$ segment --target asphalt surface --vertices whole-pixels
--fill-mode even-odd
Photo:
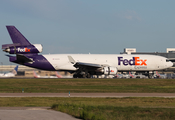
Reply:
[[[79,120],[81,119],[77,119],[65,113],[59,112],[58,111],[48,110],[48,108],[42,107],[0,107],[0,120]]]
[[[104,97],[102,98],[109,97],[114,97],[118,98],[127,97],[158,97],[171,98],[175,98],[175,93],[69,93],[71,94],[67,93],[0,93],[0,97],[93,97],[91,98],[100,97]]]

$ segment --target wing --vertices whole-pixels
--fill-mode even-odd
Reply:
[[[106,66],[110,66],[106,64],[101,64],[87,63],[81,62],[77,62],[70,56],[68,56],[69,61],[73,64],[74,64],[74,67],[78,69],[85,69],[89,71],[91,70],[95,70],[105,67]]]
[[[103,75],[101,74],[108,75],[116,75],[117,73],[117,68],[114,66],[110,66],[107,64],[99,64],[89,63],[81,62],[77,62],[70,56],[68,56],[68,58],[70,62],[70,63],[74,64],[74,67],[78,69],[75,71],[74,78],[90,78],[92,74],[93,75]]]
[[[102,65],[98,64],[86,63],[80,62],[76,62],[76,64],[74,64],[74,67],[79,68],[80,67],[84,67],[95,68],[99,68],[104,67]]]

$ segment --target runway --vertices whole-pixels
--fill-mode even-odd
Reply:
[[[110,97],[114,98],[131,97],[156,97],[171,98],[175,98],[175,93],[69,93],[71,94],[67,93],[0,93],[0,97],[86,97],[97,98],[99,97],[104,98],[109,97],[110,99]]]
[[[68,114],[57,111],[50,110],[49,111],[47,107],[0,107],[0,120],[81,120],[76,118],[75,118],[70,115],[68,115]]]

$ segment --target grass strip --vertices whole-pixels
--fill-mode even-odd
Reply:
[[[22,92],[23,89],[25,93],[68,93],[69,91],[72,93],[100,93],[111,93],[109,92],[117,93],[115,92],[130,93],[175,93],[175,79],[18,79],[14,78],[16,79],[0,79],[0,92],[3,93],[18,93]]]
[[[60,98],[38,97],[26,97],[12,98],[6,97],[8,98],[0,98],[0,107],[31,107],[29,106],[36,107],[49,107],[53,105],[54,104],[58,104],[58,103],[62,104],[66,103],[71,104],[78,104],[76,105],[83,104],[93,106],[97,105],[101,106],[105,105],[122,107],[133,106],[138,106],[144,108],[175,108],[175,98],[158,98],[146,97],[148,98],[142,97],[135,97],[117,98],[77,98],[79,97],[72,98],[74,97],[66,98]]]
[[[119,107],[107,105],[102,106],[93,106],[81,104],[78,105],[74,104],[70,104],[66,103],[64,104],[54,104],[52,107],[52,109],[67,113],[77,118],[79,118],[85,120],[124,120],[163,120],[174,120],[175,118],[175,114],[174,116],[175,110],[175,108],[140,108],[136,106],[134,107]]]
[[[32,98],[28,97],[27,98],[24,97],[20,98],[0,98],[0,107],[51,107],[52,105],[52,109],[67,113],[75,117],[80,118],[86,120],[121,120],[125,119],[134,120],[165,120],[170,120],[175,119],[175,98],[159,98],[149,97],[147,98],[143,97],[137,98],[139,97],[113,98],[71,98],[73,97],[67,98],[63,98],[31,97]]]

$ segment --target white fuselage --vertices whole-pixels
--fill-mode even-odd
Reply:
[[[93,64],[97,64],[115,67],[119,70],[117,71],[149,71],[160,70],[168,68],[172,66],[173,64],[172,62],[168,61],[168,59],[164,57],[153,55],[141,55],[133,54],[135,55],[121,54],[52,54],[50,55],[43,55],[50,63],[55,69],[56,70],[70,70],[75,71],[76,69],[73,65],[68,58],[68,56],[70,56],[77,62],[89,63]]]

